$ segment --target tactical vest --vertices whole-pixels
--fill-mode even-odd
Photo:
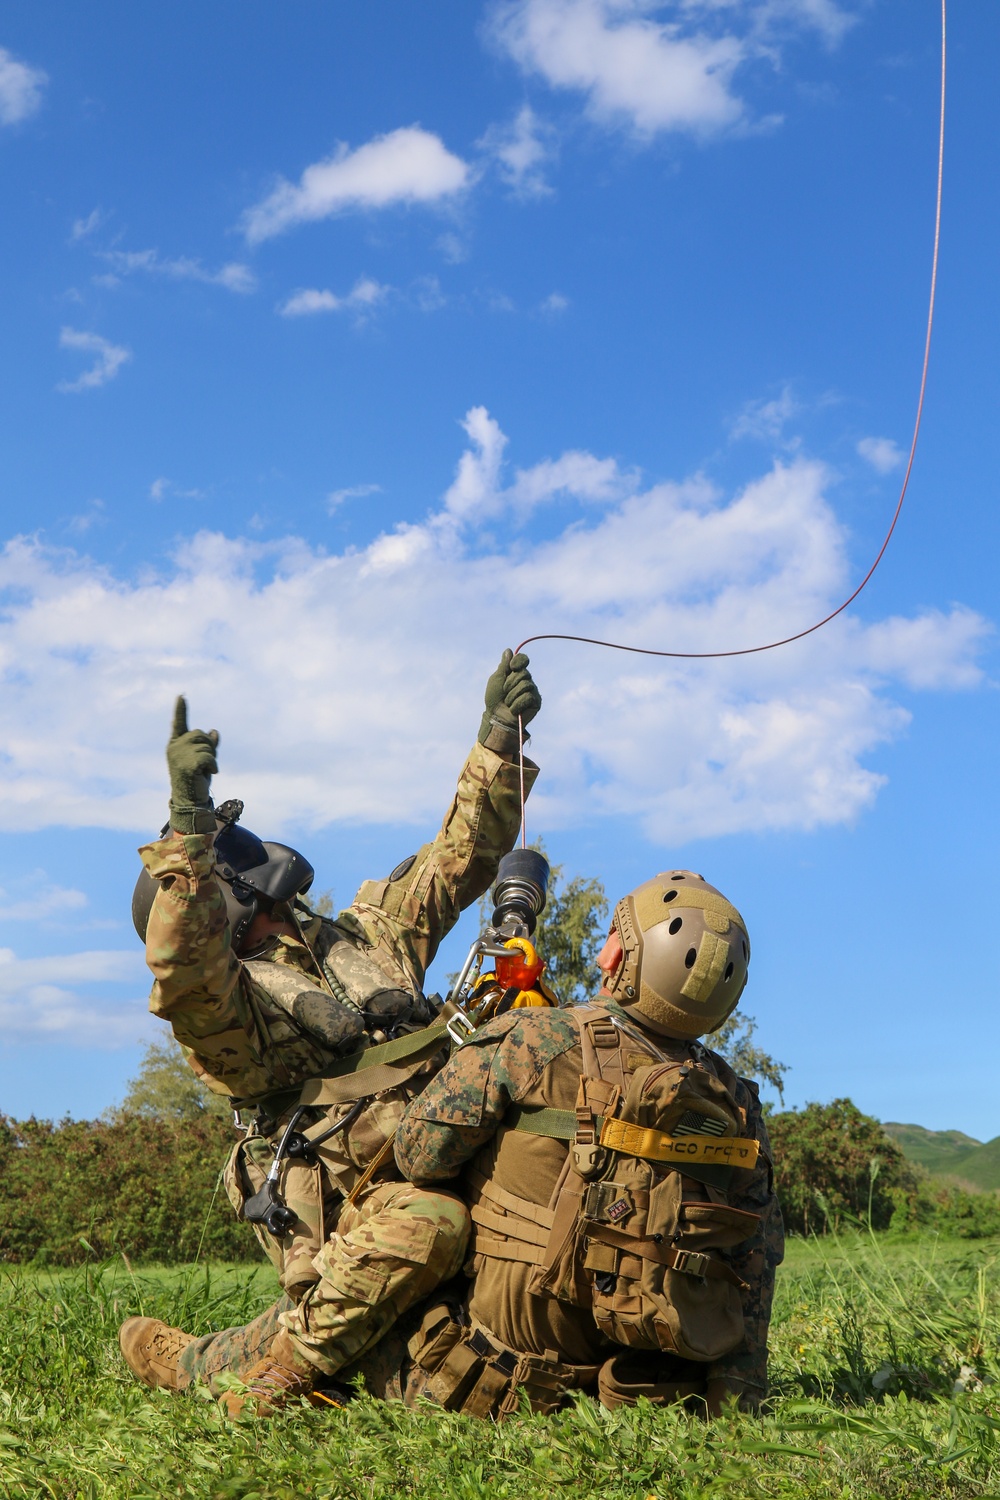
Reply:
[[[244,1204],[262,1188],[274,1161],[277,1137],[295,1109],[305,1108],[297,1129],[309,1145],[309,1158],[283,1160],[277,1185],[283,1203],[296,1213],[296,1221],[286,1233],[276,1237],[260,1224],[251,1225],[286,1291],[295,1296],[318,1278],[312,1262],[335,1225],[343,1200],[360,1192],[390,1158],[392,1139],[405,1106],[443,1064],[447,1039],[443,1020],[378,1046],[368,1045],[359,1011],[335,998],[291,967],[262,959],[244,964],[256,988],[257,1019],[279,1063],[283,1047],[289,1060],[295,1057],[294,1041],[306,1033],[331,1051],[322,1076],[296,1076],[293,1066],[284,1068],[288,1086],[254,1100],[233,1101],[254,1115],[245,1136],[236,1142],[224,1172],[225,1188],[238,1217],[244,1218]],[[362,1044],[345,1056],[335,1052],[353,1039]]]
[[[531,1265],[530,1295],[557,1299],[588,1311],[605,1338],[636,1353],[655,1351],[665,1374],[675,1368],[678,1378],[663,1385],[678,1400],[697,1390],[697,1370],[733,1351],[743,1340],[742,1281],[721,1255],[753,1234],[760,1216],[731,1206],[728,1199],[734,1173],[756,1165],[759,1143],[745,1135],[746,1115],[736,1097],[737,1076],[719,1059],[706,1067],[695,1048],[692,1061],[655,1061],[641,1032],[625,1036],[602,1005],[589,1005],[569,1012],[579,1031],[583,1063],[575,1110],[520,1108],[505,1119],[507,1128],[567,1141],[567,1159],[548,1205],[538,1205],[472,1172],[473,1271],[487,1258]],[[597,1371],[560,1364],[554,1350],[547,1361],[506,1350],[484,1322],[448,1336],[439,1329],[430,1348],[417,1335],[409,1348],[415,1363],[434,1380],[427,1390],[446,1407],[499,1417],[516,1408],[520,1384],[535,1410],[551,1410],[567,1389],[591,1383]],[[596,1382],[608,1405],[627,1399],[617,1372],[621,1356],[607,1363],[607,1379]],[[544,1397],[539,1390],[541,1369],[548,1368]],[[483,1411],[487,1390],[493,1404]]]

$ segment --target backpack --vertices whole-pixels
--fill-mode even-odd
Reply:
[[[711,1362],[733,1351],[744,1337],[742,1294],[748,1289],[722,1255],[754,1234],[760,1216],[731,1206],[728,1197],[734,1172],[755,1167],[759,1142],[745,1137],[746,1115],[736,1097],[737,1077],[728,1066],[695,1043],[689,1060],[653,1060],[654,1041],[624,1025],[601,1005],[589,1005],[570,1012],[580,1032],[583,1065],[575,1111],[520,1108],[513,1128],[567,1139],[570,1152],[547,1210],[530,1205],[485,1183],[472,1216],[477,1225],[474,1253],[535,1262],[529,1291],[589,1309],[601,1334],[629,1349],[668,1352],[690,1361]]]

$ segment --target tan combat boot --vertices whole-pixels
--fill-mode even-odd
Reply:
[[[124,1359],[136,1377],[149,1387],[178,1390],[178,1360],[184,1349],[194,1341],[194,1337],[157,1319],[141,1317],[131,1317],[119,1329],[119,1344]]]
[[[314,1405],[340,1404],[313,1393],[322,1373],[310,1366],[297,1355],[288,1334],[283,1331],[277,1335],[267,1355],[256,1362],[243,1377],[244,1388],[241,1392],[227,1391],[220,1398],[220,1405],[232,1420],[245,1413],[266,1418],[290,1401],[304,1397]]]

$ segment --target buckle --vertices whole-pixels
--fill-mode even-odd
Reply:
[[[674,1253],[673,1269],[682,1273],[704,1279],[711,1260],[707,1254],[691,1250],[677,1249]]]
[[[475,1034],[476,1026],[463,1011],[457,1010],[455,1014],[450,1017],[446,1024],[446,1030],[457,1047],[461,1047],[465,1043]]]

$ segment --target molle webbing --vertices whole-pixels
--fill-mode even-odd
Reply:
[[[509,1192],[475,1171],[469,1178],[478,1195],[470,1210],[474,1226],[473,1253],[486,1255],[496,1259],[519,1261],[529,1264],[541,1264],[554,1220],[554,1210]],[[503,1211],[500,1215],[483,1204],[490,1204]],[[493,1237],[498,1234],[508,1237],[502,1241]],[[482,1231],[493,1231],[488,1235]]]
[[[439,1305],[426,1312],[420,1330],[407,1344],[413,1362],[429,1374],[425,1393],[445,1410],[499,1421],[517,1411],[523,1393],[534,1411],[548,1414],[557,1410],[570,1390],[593,1386],[600,1371],[599,1365],[570,1365],[559,1360],[556,1351],[548,1349],[544,1355],[519,1353],[502,1342],[492,1331],[473,1318],[470,1326],[460,1326],[451,1310]]]
[[[602,1224],[595,1225],[588,1222],[586,1228],[587,1237],[646,1260],[654,1261],[674,1271],[708,1280],[724,1280],[741,1290],[748,1290],[747,1286],[729,1265],[704,1253],[660,1243],[659,1237],[638,1237]]]
[[[546,1258],[545,1251],[555,1217],[555,1210],[521,1198],[499,1187],[476,1173],[473,1182],[479,1189],[479,1201],[472,1206],[471,1215],[475,1227],[472,1247],[473,1253],[495,1259],[542,1266]],[[724,1280],[740,1289],[745,1289],[745,1284],[728,1265],[705,1254],[661,1242],[659,1237],[637,1236],[587,1218],[585,1229],[586,1238],[643,1259],[654,1261],[680,1273],[710,1280]],[[485,1201],[505,1211],[501,1216],[482,1206]]]

